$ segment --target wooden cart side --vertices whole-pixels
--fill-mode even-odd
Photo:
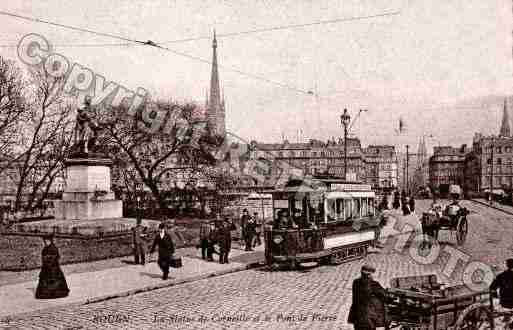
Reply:
[[[462,313],[471,306],[485,302],[489,300],[489,292],[487,291],[464,294],[458,294],[458,289],[466,288],[464,285],[452,287],[443,294],[456,294],[453,296],[442,298],[438,296],[410,290],[393,288],[387,289],[386,310],[386,317],[387,329],[389,329],[391,323],[398,325],[407,326],[411,327],[412,325],[423,326],[434,330],[445,329],[455,324]]]
[[[433,319],[432,321],[434,329],[444,329],[449,326],[453,326],[457,321],[461,313],[462,313],[470,306],[477,304],[481,304],[488,301],[490,296],[488,291],[481,291],[461,295],[457,295],[452,297],[436,299],[433,308]],[[464,288],[464,285],[460,286]],[[440,322],[444,322],[441,325]]]

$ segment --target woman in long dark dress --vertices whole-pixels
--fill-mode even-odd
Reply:
[[[47,299],[60,298],[68,296],[69,292],[65,277],[59,265],[59,258],[60,258],[58,250],[53,241],[53,236],[45,236],[43,238],[45,246],[42,251],[42,267],[39,276],[39,281],[35,296],[38,299]]]

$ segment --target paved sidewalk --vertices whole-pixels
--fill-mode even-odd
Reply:
[[[45,300],[34,299],[35,290],[37,286],[37,280],[8,285],[0,286],[0,317],[26,313],[45,309],[76,304],[85,304],[175,285],[205,278],[229,273],[244,270],[254,266],[263,259],[263,244],[253,252],[246,252],[236,248],[231,251],[229,264],[220,264],[216,262],[207,262],[201,259],[199,250],[188,249],[178,250],[176,254],[182,256],[183,267],[170,269],[170,278],[166,280],[161,280],[161,272],[156,262],[151,262],[144,265],[128,265],[121,267],[109,268],[95,271],[66,274],[66,278],[71,294],[65,298]]]
[[[472,199],[472,201],[476,202],[481,204],[504,212],[510,215],[513,215],[513,207],[508,205],[505,205],[495,201],[491,204],[487,200],[483,199]]]
[[[255,252],[248,252],[241,250],[238,243],[234,243],[230,257],[230,264],[220,264],[216,262],[207,262],[201,259],[200,250],[192,248],[178,249],[176,254],[182,257],[183,267],[178,269],[171,269],[170,279],[165,281],[161,279],[161,272],[156,262],[150,262],[144,266],[130,264],[118,265],[123,261],[131,260],[131,257],[119,258],[111,264],[107,263],[102,267],[89,271],[82,269],[88,264],[76,268],[81,270],[67,272],[67,266],[62,266],[71,292],[69,296],[65,298],[49,300],[38,300],[33,297],[37,286],[37,275],[32,271],[30,277],[26,274],[20,274],[20,278],[33,278],[19,283],[4,285],[0,285],[0,317],[22,314],[40,310],[65,306],[86,304],[147,291],[247,269],[254,266],[264,260],[264,245],[258,246]],[[405,217],[399,212],[391,210],[387,211],[392,220],[382,229],[382,239],[402,233],[419,230],[420,226],[417,215],[412,215]]]

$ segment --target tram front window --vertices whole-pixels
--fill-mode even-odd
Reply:
[[[345,204],[344,199],[327,199],[327,211],[328,221],[334,222],[335,221],[341,221],[345,220],[346,215],[345,208]]]
[[[336,204],[336,200],[334,199],[327,199],[327,217],[328,221],[336,221],[337,219]]]
[[[372,216],[371,217],[375,215],[375,200],[373,198],[369,198],[368,201],[368,216]]]

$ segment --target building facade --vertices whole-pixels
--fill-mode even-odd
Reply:
[[[473,150],[466,160],[466,180],[465,185],[468,190],[478,192],[489,192],[490,189],[497,190],[510,190],[513,185],[513,138],[506,136],[483,136],[480,134],[476,134],[473,143]]]
[[[347,138],[347,155],[345,155],[343,139],[336,140],[332,139],[325,142],[317,140],[311,140],[307,143],[291,143],[287,141],[280,143],[260,143],[253,141],[249,150],[249,159],[264,164],[269,164],[269,173],[277,174],[275,168],[284,164],[288,165],[288,174],[303,175],[317,175],[344,178],[345,163],[347,159],[347,180],[354,181],[361,181],[372,185],[375,190],[390,190],[398,187],[398,170],[397,159],[394,146],[380,146],[372,145],[362,149],[360,140],[356,138]]]
[[[369,145],[364,151],[365,173],[366,173],[365,182],[372,185],[373,188],[377,190],[391,190],[398,187],[398,168],[397,157],[394,146],[386,145]]]
[[[341,138],[338,141],[332,140],[325,142],[317,140],[311,140],[307,143],[292,143],[285,141],[282,143],[264,143],[252,142],[250,154],[250,159],[255,160],[286,163],[292,168],[304,175],[327,175],[344,178],[345,162],[347,158],[347,176],[349,180],[359,181],[365,179],[365,173],[364,160],[361,145],[359,139],[353,138],[348,138],[347,143],[347,155],[345,155],[344,142]]]
[[[492,190],[497,193],[501,193],[506,190],[511,190],[513,186],[513,137],[511,137],[511,125],[509,115],[508,99],[506,98],[504,102],[502,119],[498,135],[486,136],[478,133],[474,134],[472,152],[468,154],[465,160],[465,187],[467,191],[480,192],[489,192]]]
[[[433,156],[430,157],[429,162],[430,184],[432,188],[443,194],[448,192],[449,186],[453,184],[463,186],[465,179],[464,175],[465,171],[465,161],[468,151],[467,147],[464,143],[460,148],[456,148],[449,146],[442,146],[434,147],[434,151]]]

